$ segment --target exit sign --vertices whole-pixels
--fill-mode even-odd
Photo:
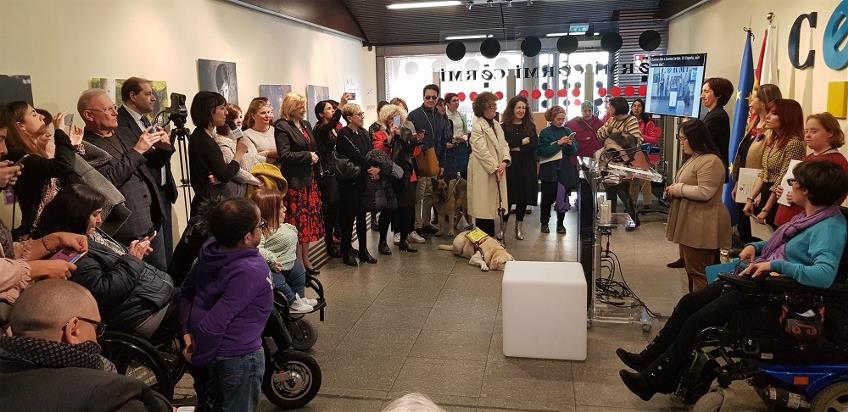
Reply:
[[[585,33],[589,31],[589,24],[571,24],[569,27],[569,33]]]

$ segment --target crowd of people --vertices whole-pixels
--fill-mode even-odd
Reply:
[[[379,232],[378,254],[391,255],[388,229],[399,252],[412,253],[438,231],[433,218],[434,190],[442,180],[468,179],[466,223],[502,240],[510,217],[515,215],[514,238],[524,240],[527,206],[540,206],[539,231],[547,235],[553,206],[558,234],[565,234],[565,214],[570,208],[569,194],[578,184],[577,157],[596,157],[612,147],[638,147],[644,143],[659,145],[660,131],[641,100],[609,99],[606,120],[598,119],[593,103],[583,102],[580,115],[568,121],[564,107],[554,105],[543,114],[550,125],[538,131],[528,100],[520,95],[510,99],[500,114],[495,93],[481,92],[472,103],[473,118],[459,111],[460,97],[431,84],[422,88],[422,105],[411,110],[400,97],[378,103],[378,118],[366,128],[365,111],[348,96],[316,103],[314,126],[306,120],[306,98],[294,93],[286,95],[277,114],[267,98],[254,98],[245,111],[216,92],[197,92],[189,106],[194,129],[188,142],[191,218],[204,220],[213,237],[203,243],[190,272],[168,273],[174,255],[171,209],[178,195],[170,165],[175,149],[167,132],[151,118],[156,97],[148,80],[132,77],[121,86],[122,105],[117,108],[103,89],[88,89],[81,94],[76,108],[84,128],[67,123],[68,113],[52,115],[25,102],[7,103],[0,114],[0,186],[13,189],[23,216],[13,229],[1,222],[0,325],[10,325],[11,338],[0,338],[0,374],[26,369],[79,365],[18,364],[27,356],[16,352],[34,338],[49,350],[91,353],[93,360],[80,368],[101,369],[109,365],[90,346],[105,326],[147,338],[182,333],[200,402],[213,408],[253,410],[258,402],[265,361],[259,336],[272,308],[273,289],[282,292],[294,313],[310,313],[318,303],[304,294],[305,277],[321,274],[308,255],[311,242],[324,242],[328,255],[352,266],[378,263],[368,247],[367,224]],[[761,168],[754,193],[739,210],[775,227],[784,243],[799,232],[781,229],[828,209],[827,223],[842,231],[842,243],[828,238],[828,254],[808,256],[789,242],[782,267],[803,283],[828,286],[833,276],[820,266],[844,247],[845,220],[831,212],[845,197],[844,183],[833,170],[806,165],[818,160],[838,164],[844,175],[848,163],[838,150],[845,137],[829,113],[810,115],[805,122],[798,102],[782,98],[775,85],[761,85],[752,101],[752,117],[733,167]],[[703,84],[702,99],[709,112],[704,120],[686,120],[677,136],[685,161],[664,194],[672,202],[666,237],[680,246],[681,266],[686,268],[695,302],[711,302],[715,291],[705,283],[704,268],[716,260],[719,248],[731,248],[730,218],[719,197],[727,174],[728,119],[723,109],[734,91],[728,80],[713,78]],[[645,208],[652,207],[651,183],[626,177],[604,186],[610,199],[620,199],[634,223],[628,230],[639,228],[639,195]],[[790,160],[804,158],[793,179],[792,206],[777,206],[781,181]],[[74,290],[78,313],[17,304],[16,300],[49,299],[61,306]],[[666,382],[629,374],[625,381],[640,394],[666,390]],[[638,150],[619,157],[630,166],[650,169],[659,159]],[[668,343],[626,361],[639,366],[654,365]],[[134,387],[131,401],[154,405],[161,400]],[[681,303],[682,319],[707,303]],[[740,225],[739,233],[745,243],[757,241]],[[92,298],[98,304],[93,309],[83,304]],[[685,333],[677,329],[658,338]],[[769,268],[752,264],[758,274]],[[742,257],[754,258],[749,246]],[[766,257],[775,248],[766,243]],[[819,246],[819,237],[807,239]]]

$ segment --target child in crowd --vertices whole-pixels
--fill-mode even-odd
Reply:
[[[202,247],[195,265],[188,275],[183,287],[180,305],[180,320],[186,345],[184,356],[191,363],[199,405],[210,405],[214,411],[228,410],[251,411],[257,410],[265,366],[261,336],[273,307],[273,294],[268,266],[258,250],[265,222],[260,218],[258,209],[254,203],[244,198],[233,198],[224,201],[210,212],[208,217],[210,230],[213,236]]]
[[[264,188],[260,188],[251,195],[251,199],[256,203],[260,211],[260,216],[267,222],[266,227],[262,231],[262,239],[259,245],[259,250],[271,270],[274,289],[281,292],[286,297],[292,313],[310,313],[318,303],[317,300],[304,297],[306,278],[306,271],[303,265],[296,257],[296,250],[298,235],[296,227],[288,223],[284,223],[287,210],[283,201],[283,195],[280,191]]]

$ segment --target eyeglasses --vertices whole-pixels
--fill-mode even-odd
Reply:
[[[491,104],[486,107],[489,109],[495,109],[497,108],[497,104]]]
[[[105,332],[107,325],[104,323],[100,322],[90,319],[82,317],[77,316],[76,319],[91,324],[95,329],[95,334],[97,338],[100,338]],[[70,323],[73,318],[67,322]],[[67,328],[67,323],[66,326]]]
[[[797,180],[799,179],[792,178],[788,178],[787,180],[787,184],[791,186],[792,186],[796,183],[799,183],[799,186],[800,184],[801,183]]]
[[[424,99],[427,100],[438,100],[438,96],[425,96]]]
[[[267,227],[267,223],[264,219],[260,219],[256,227],[263,230]]]
[[[85,110],[107,113],[113,113],[117,114],[118,108],[118,106],[114,105],[114,106],[104,109],[92,109],[90,108]]]
[[[364,117],[365,112],[358,112],[360,113],[355,113],[350,116],[357,116]]]

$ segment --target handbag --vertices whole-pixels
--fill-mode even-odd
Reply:
[[[336,147],[334,147],[332,151],[333,163],[331,170],[338,179],[344,181],[355,179],[361,174],[361,167],[349,159],[345,158],[339,158]],[[358,153],[359,150],[350,140],[346,135],[345,138]]]
[[[439,174],[439,164],[435,149],[432,147],[423,151],[419,156],[415,158],[418,169],[417,174],[420,177],[437,177]]]

